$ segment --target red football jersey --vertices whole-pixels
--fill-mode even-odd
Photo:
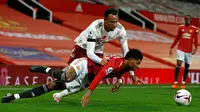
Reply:
[[[96,72],[94,80],[92,81],[89,87],[89,89],[93,91],[98,85],[102,79],[109,77],[115,77],[120,78],[123,73],[130,71],[130,69],[126,68],[125,70],[124,63],[124,58],[114,57],[116,56],[110,56],[109,58],[108,56],[108,61],[109,59],[108,63],[101,67],[98,73]]]
[[[190,25],[188,26],[184,25],[180,25],[178,29],[178,32],[176,37],[172,45],[171,46],[172,49],[177,43],[179,40],[178,48],[179,50],[190,53],[192,52],[193,43],[193,41],[196,49],[198,46],[198,29],[194,26]]]

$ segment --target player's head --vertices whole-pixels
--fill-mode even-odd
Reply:
[[[104,13],[104,26],[105,30],[109,32],[109,31],[113,31],[117,26],[118,20],[118,10],[113,8],[111,8],[107,9]]]
[[[143,56],[140,50],[136,49],[132,48],[134,49],[130,49],[128,53],[126,54],[125,59],[127,60],[127,64],[129,68],[130,66],[131,70],[133,70],[137,69],[139,64],[142,62]]]
[[[186,25],[190,25],[191,21],[191,16],[190,15],[186,15],[185,18],[185,23]]]

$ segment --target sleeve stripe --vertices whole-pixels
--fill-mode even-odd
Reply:
[[[88,38],[87,41],[90,42],[96,42],[96,39],[92,39]]]

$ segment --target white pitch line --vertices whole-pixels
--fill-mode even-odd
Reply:
[[[119,88],[125,89],[138,88],[169,88],[170,90],[171,86],[122,86]],[[27,90],[32,88],[10,88],[2,87],[4,88],[0,88],[0,91],[11,90]],[[189,85],[185,87],[189,88],[200,88],[200,86],[196,85]],[[105,87],[97,87],[97,89],[105,89],[113,87],[114,86],[109,86]]]

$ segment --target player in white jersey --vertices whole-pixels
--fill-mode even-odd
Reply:
[[[90,59],[96,63],[101,64],[103,65],[102,60],[104,60],[96,55],[95,53],[102,54],[103,54],[104,48],[104,43],[108,42],[114,39],[118,39],[120,41],[122,48],[123,52],[123,55],[127,53],[125,52],[128,52],[128,47],[127,43],[126,32],[123,26],[119,23],[117,21],[118,18],[115,18],[116,20],[109,21],[111,25],[112,23],[113,25],[111,29],[107,31],[104,27],[104,19],[99,19],[93,22],[92,23],[89,27],[85,30],[75,39],[75,43],[79,46],[84,49],[87,49],[87,55]]]
[[[119,40],[121,45],[123,57],[129,51],[127,41],[127,36],[126,32],[124,28],[118,21],[118,10],[111,8],[110,8],[106,10],[104,14],[104,19],[100,19],[96,20],[89,25],[85,30],[81,32],[79,36],[73,41],[75,41],[75,45],[72,51],[70,58],[68,62],[69,64],[75,59],[83,57],[87,57],[91,59],[93,61],[98,64],[104,65],[107,61],[106,59],[102,59],[104,51],[104,43],[108,42],[114,39],[118,39]]]
[[[83,31],[80,34],[74,41],[75,41],[75,45],[70,56],[68,63],[69,64],[75,59],[83,57],[87,57],[94,62],[98,64],[103,65],[107,63],[107,59],[105,58],[103,58],[104,48],[104,43],[108,42],[114,39],[118,39],[120,41],[123,57],[129,51],[128,46],[126,30],[124,28],[118,21],[118,10],[113,8],[110,8],[106,10],[104,14],[104,19],[99,19],[94,21]],[[130,71],[130,75],[132,76],[134,75],[134,71]],[[67,67],[62,71],[66,71],[68,67]]]

